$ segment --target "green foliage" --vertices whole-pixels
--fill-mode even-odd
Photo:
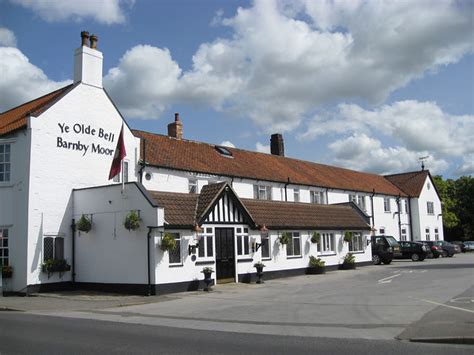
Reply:
[[[347,253],[343,260],[344,265],[345,264],[354,264],[356,259],[355,260],[355,256],[351,253]]]
[[[348,243],[351,242],[353,234],[352,232],[346,231],[344,234],[343,240]]]
[[[265,267],[265,263],[264,265],[261,261],[259,261],[255,263],[254,266],[254,267],[258,268],[256,267],[263,267],[261,268]]]
[[[212,274],[214,271],[212,267],[204,267],[202,271],[201,272],[205,274],[210,273],[208,274]]]
[[[55,272],[63,272],[68,271],[72,268],[71,267],[67,262],[65,259],[50,259],[46,260],[42,265],[42,270],[43,272],[47,272],[49,274]]]
[[[313,257],[315,256],[310,256],[309,265],[311,267],[317,268],[321,268],[325,267],[325,261],[319,258]]]
[[[91,230],[92,226],[91,220],[86,216],[83,213],[81,217],[79,220],[76,224],[76,227],[79,231],[87,233]]]
[[[124,223],[125,228],[129,230],[135,230],[139,228],[140,226],[140,220],[141,220],[137,212],[135,211],[131,211],[126,217]]]
[[[319,244],[320,242],[320,233],[316,232],[313,232],[311,239],[311,242],[314,244]]]
[[[168,251],[172,250],[176,248],[176,239],[169,233],[165,233],[162,239],[160,247],[163,251]]]
[[[3,265],[1,269],[2,274],[2,278],[11,278],[13,273],[13,268],[9,265]]]
[[[287,232],[283,232],[279,238],[279,242],[283,245],[285,245],[289,243],[290,241],[290,234]]]

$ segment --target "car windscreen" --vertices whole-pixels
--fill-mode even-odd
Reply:
[[[399,245],[395,238],[390,236],[387,236],[386,238],[388,242],[390,245],[391,246],[395,246]]]

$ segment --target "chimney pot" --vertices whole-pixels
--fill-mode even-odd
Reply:
[[[284,156],[284,143],[283,136],[280,134],[273,134],[272,133],[270,142],[271,150],[271,154],[273,155]]]
[[[183,125],[179,117],[179,113],[175,113],[175,121],[169,124],[168,125],[168,136],[174,138],[178,139],[182,139],[183,135]]]
[[[92,34],[90,37],[90,48],[95,49],[97,48],[97,44],[98,38],[96,35]]]
[[[87,46],[88,48],[89,44],[88,46],[89,32],[87,31],[82,31],[81,34],[81,38],[82,42],[81,45],[83,46]]]

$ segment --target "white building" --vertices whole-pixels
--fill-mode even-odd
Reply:
[[[384,177],[284,157],[283,137],[273,134],[271,155],[186,140],[182,136],[183,127],[178,115],[168,127],[168,136],[131,130],[102,86],[102,54],[95,48],[97,39],[84,33],[82,45],[75,52],[74,83],[56,91],[3,113],[0,120],[0,262],[13,268],[12,277],[3,281],[4,290],[20,292],[70,287],[115,289],[130,292],[166,292],[199,288],[204,266],[214,267],[216,281],[249,281],[255,277],[254,262],[264,261],[266,278],[305,273],[310,255],[321,257],[329,267],[337,267],[348,252],[354,253],[358,264],[371,262],[371,253],[367,241],[370,231],[410,240],[443,239],[440,201],[428,171]],[[124,127],[124,140],[127,153],[120,181],[112,182],[107,179],[121,128]],[[141,217],[140,227],[132,232],[125,228],[124,220],[133,210]],[[78,231],[75,224],[83,215],[92,221],[92,230],[87,233]],[[176,239],[177,248],[163,252],[160,247],[164,234]],[[66,260],[57,272],[48,272],[44,263]],[[344,232],[352,232],[352,243],[343,242]],[[278,239],[284,234],[290,238],[289,244],[283,246]],[[316,233],[321,237],[318,244],[311,243],[311,236]]]

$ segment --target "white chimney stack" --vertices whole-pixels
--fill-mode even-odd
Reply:
[[[102,77],[103,57],[101,52],[96,49],[98,37],[94,35],[89,36],[88,31],[81,31],[81,47],[75,50],[74,75],[74,83],[83,82],[81,83],[101,88],[102,88]],[[88,40],[90,40],[90,47],[88,44]]]

